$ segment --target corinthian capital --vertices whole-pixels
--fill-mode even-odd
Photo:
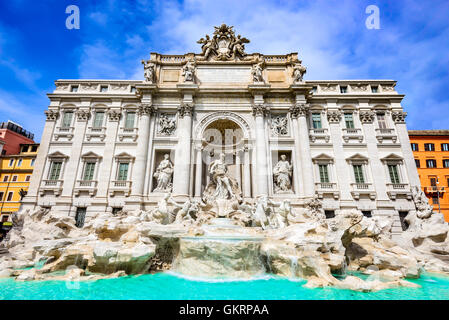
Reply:
[[[375,113],[372,111],[361,111],[360,114],[360,120],[362,124],[366,124],[373,123],[375,117]]]
[[[407,115],[407,113],[402,111],[396,111],[392,113],[392,117],[394,122],[397,123],[405,123],[405,119]]]
[[[252,105],[252,112],[254,116],[263,116],[267,115],[270,111],[269,107],[268,107],[263,103],[256,103]]]
[[[109,117],[109,120],[112,121],[119,121],[121,117],[121,112],[119,111],[114,110],[110,110],[108,113]]]
[[[180,118],[182,118],[186,115],[192,116],[194,107],[194,103],[192,102],[182,102],[180,106],[179,105],[178,110]]]
[[[138,112],[139,116],[146,115],[151,115],[155,113],[156,112],[156,108],[151,104],[149,103],[145,103],[147,104],[141,104],[139,107]]]
[[[44,112],[46,116],[46,120],[49,121],[55,121],[57,120],[59,116],[59,112],[57,111],[51,110],[48,110],[44,111]]]
[[[308,111],[309,105],[304,103],[296,103],[296,104],[291,106],[289,110],[290,114],[291,114],[292,118],[304,117],[306,116]]]
[[[328,122],[331,123],[339,123],[341,119],[341,112],[338,110],[334,111],[328,111],[327,114]]]
[[[78,122],[79,121],[87,121],[89,120],[91,115],[90,111],[86,110],[78,110],[76,113]]]

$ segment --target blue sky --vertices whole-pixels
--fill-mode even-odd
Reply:
[[[241,0],[235,1],[209,1],[189,0],[185,1],[113,0],[83,1],[73,0],[1,0],[0,5],[0,121],[13,120],[36,134],[36,141],[40,140],[45,118],[43,113],[49,103],[46,93],[54,91],[54,79],[144,79],[140,60],[149,57],[149,52],[176,54],[201,51],[195,40],[213,32],[213,26],[225,23],[234,26],[235,31],[251,40],[245,51],[272,54],[297,52],[308,69],[305,79],[313,80],[334,79],[394,79],[398,81],[397,90],[406,96],[402,104],[408,113],[407,121],[409,129],[449,129],[449,0],[420,1],[330,0],[290,1]],[[80,30],[69,30],[65,28],[66,6],[76,4],[81,12]],[[377,5],[380,10],[380,30],[370,30],[365,27],[366,14],[365,10],[368,5]]]

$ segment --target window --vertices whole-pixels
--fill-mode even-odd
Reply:
[[[449,168],[449,159],[443,159],[443,167],[445,168]]]
[[[401,224],[402,230],[405,231],[409,228],[409,225],[407,221],[405,221],[406,216],[407,218],[408,212],[406,211],[399,211],[399,216]]]
[[[340,92],[343,93],[347,93],[347,86],[340,86]]]
[[[0,201],[3,201],[4,193],[5,192],[0,192]]]
[[[113,207],[112,210],[112,214],[115,215],[119,212],[122,211],[122,207]]]
[[[432,196],[432,203],[435,204],[439,204],[439,200],[438,196]]]
[[[431,186],[436,186],[436,178],[430,178],[430,182]]]
[[[56,162],[52,162],[50,171],[49,180],[58,180],[60,175],[62,164],[62,162],[58,161],[54,161]]]
[[[104,114],[104,112],[95,112],[95,115],[93,125],[94,128],[101,128],[103,124]]]
[[[316,93],[317,92],[317,88],[315,85],[312,89],[312,93]]]
[[[427,161],[426,159],[426,164],[427,168],[436,168],[437,164],[436,165],[436,160],[432,159],[428,159]]]
[[[351,113],[345,113],[344,116],[346,127],[346,128],[351,129],[355,128],[354,127],[353,114]]]
[[[14,192],[9,192],[7,198],[6,202],[7,201],[12,201],[13,195]]]
[[[128,129],[133,129],[134,127],[135,117],[135,113],[133,112],[128,112],[126,115],[125,124],[125,128]]]
[[[388,165],[388,169],[390,177],[391,183],[395,184],[399,184],[400,182],[398,171],[398,166],[396,165]]]
[[[335,211],[333,210],[325,210],[325,215],[326,219],[330,219],[335,217]]]
[[[27,175],[25,179],[26,182],[29,182],[31,177],[30,175]]]
[[[38,148],[39,147],[35,145],[31,147],[31,152],[36,152]]]
[[[136,87],[131,87],[131,93],[135,93],[136,91]]]
[[[419,148],[417,143],[411,143],[411,147],[412,151],[419,151]]]
[[[9,178],[9,176],[5,175],[3,179],[3,182],[7,182]]]
[[[27,152],[28,150],[28,146],[22,146],[21,151],[23,152]]]
[[[75,218],[75,225],[76,227],[81,228],[84,226],[85,218],[87,209],[84,207],[77,207]]]
[[[371,89],[372,93],[378,93],[378,86],[371,86]]]
[[[323,183],[329,183],[328,165],[324,165],[326,164],[322,165],[319,165],[320,182]]]
[[[428,143],[424,144],[425,151],[435,151],[435,147],[433,143]]]
[[[69,111],[65,112],[64,113],[61,127],[66,128],[70,127],[71,125],[73,114],[73,112]]]
[[[377,113],[377,118],[378,124],[380,129],[385,129],[387,128],[387,124],[385,116],[385,113]]]
[[[108,90],[108,86],[101,86],[100,88],[100,92],[107,92]]]
[[[442,143],[441,146],[441,151],[449,151],[449,143]]]
[[[35,163],[35,159],[31,159],[31,161],[30,166],[33,167]]]
[[[10,159],[9,163],[9,167],[12,167],[14,163],[14,159]]]
[[[17,165],[17,167],[21,167],[23,160],[21,159],[19,159]]]
[[[371,218],[372,216],[372,215],[371,211],[362,211],[363,216],[368,217],[366,218]]]
[[[314,129],[318,129],[322,128],[321,123],[321,117],[320,113],[312,113],[312,124]]]
[[[415,163],[417,168],[420,168],[420,160],[419,159],[415,159]]]
[[[78,85],[72,85],[71,88],[71,92],[78,92]]]
[[[364,178],[362,165],[353,165],[354,174],[355,178],[355,182],[358,183],[365,183],[365,179]]]
[[[19,176],[15,175],[12,177],[12,182],[16,182],[18,177]]]
[[[93,162],[87,162],[85,165],[84,175],[83,180],[86,181],[92,181],[94,177],[95,165],[97,163]]]
[[[127,180],[128,172],[129,163],[119,163],[119,167],[117,180],[125,181]]]

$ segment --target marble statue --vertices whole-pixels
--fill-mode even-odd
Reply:
[[[283,228],[289,225],[289,223],[287,217],[292,214],[291,213],[291,205],[289,200],[283,200],[285,201],[277,202],[271,201],[274,207],[272,211],[272,213],[269,217],[269,223],[270,227],[274,229]]]
[[[154,188],[154,192],[170,192],[172,188],[172,184],[171,181],[174,169],[172,162],[171,162],[168,154],[165,154],[163,159],[158,166],[155,173],[154,172],[154,176],[157,180],[157,185],[155,189]]]
[[[149,63],[151,62],[142,60],[142,64],[144,65],[144,72],[145,82],[149,83],[153,83],[154,81],[155,70],[155,66],[154,63]]]
[[[255,204],[253,211],[253,226],[258,226],[262,227],[263,230],[267,229],[270,225],[268,217],[271,215],[272,209],[270,206],[276,206],[276,203],[269,199],[266,195],[263,195],[258,197]]]
[[[236,186],[236,181],[230,177],[227,164],[225,162],[225,154],[221,153],[218,159],[215,160],[210,163],[208,170],[211,177],[211,183],[213,183],[215,187],[215,191],[212,196],[215,199],[232,199],[237,197],[233,189],[233,185]]]
[[[197,41],[197,43],[202,44],[202,53],[204,57],[206,60],[211,53],[215,53],[216,55],[216,39],[215,37],[211,39],[209,35],[206,35],[205,38],[206,39],[202,38],[201,39]]]
[[[273,170],[273,173],[275,185],[275,192],[279,193],[292,192],[291,185],[292,170],[292,166],[289,161],[286,160],[286,155],[281,155],[280,158],[281,158],[275,166]]]
[[[263,61],[261,61],[254,65],[253,65],[251,73],[253,78],[253,82],[264,82],[263,75]]]
[[[433,211],[433,207],[428,203],[428,200],[422,189],[417,186],[413,186],[415,187],[412,187],[412,195],[417,211],[417,217],[421,219],[426,219],[430,217]]]
[[[161,114],[159,120],[159,127],[158,134],[169,136],[173,135],[176,129],[176,120],[175,118],[171,118],[166,114]]]
[[[182,74],[184,77],[184,82],[194,82],[195,72],[195,70],[196,66],[194,61],[190,60],[184,66],[182,70]]]
[[[326,219],[325,218],[325,216],[324,211],[322,207],[322,204],[317,195],[316,195],[311,199],[307,201],[306,201],[305,205],[312,217],[318,220]]]
[[[287,135],[288,133],[288,121],[286,116],[277,116],[272,118],[271,126],[272,134],[275,136]]]
[[[297,65],[296,63],[295,66],[293,68],[293,78],[295,83],[303,82],[303,77],[307,70],[301,63],[300,61]]]
[[[173,211],[169,207],[170,204],[176,207],[179,206],[172,197],[171,193],[166,193],[162,199],[158,203],[157,207],[150,211],[151,212],[146,212],[141,216],[140,221],[151,221],[155,222],[159,224],[167,224],[172,222],[173,218]]]
[[[236,36],[232,26],[228,26],[225,24],[218,26],[214,26],[215,30],[212,38],[208,35],[207,35],[196,42],[202,45],[202,59],[206,60],[210,57],[215,58],[213,59],[224,61],[234,59],[238,57],[243,58],[246,56],[244,44],[251,42],[246,38],[240,35]]]

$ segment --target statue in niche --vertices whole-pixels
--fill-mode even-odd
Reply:
[[[194,82],[195,70],[196,66],[194,61],[190,60],[189,60],[183,68],[182,70],[182,74],[184,77],[184,82]]]
[[[264,82],[263,75],[263,61],[262,61],[260,62],[259,62],[254,65],[253,65],[251,73],[252,73],[253,81],[254,82]]]
[[[208,168],[208,172],[211,176],[211,180],[206,188],[204,193],[204,197],[207,203],[213,202],[214,200],[221,199],[232,199],[240,201],[241,197],[240,196],[241,191],[239,189],[237,181],[229,175],[227,163],[226,165],[225,160],[225,154],[221,153],[218,159],[211,162]]]
[[[172,184],[171,181],[174,169],[173,166],[172,162],[171,162],[168,154],[164,154],[164,158],[160,163],[157,168],[155,174],[154,172],[154,176],[157,180],[157,185],[155,189],[154,188],[154,192],[170,192],[172,188]]]
[[[291,183],[292,171],[292,166],[289,161],[287,161],[286,155],[281,155],[280,159],[276,165],[273,170],[274,181],[275,185],[275,193],[292,193]]]
[[[145,82],[149,83],[153,83],[154,82],[155,68],[155,67],[154,63],[149,63],[151,62],[142,60],[142,64],[144,65],[144,72]]]
[[[273,135],[278,136],[283,135],[287,135],[288,133],[288,121],[286,116],[279,116],[281,115],[274,117],[272,120],[271,126]]]
[[[300,63],[295,64],[295,65],[293,68],[293,78],[295,83],[303,82],[303,77],[307,70],[301,63],[301,61],[298,62]]]
[[[168,114],[161,114],[159,120],[159,129],[158,133],[164,135],[168,136],[173,135],[173,134],[176,129],[176,120],[173,118],[169,118]]]

